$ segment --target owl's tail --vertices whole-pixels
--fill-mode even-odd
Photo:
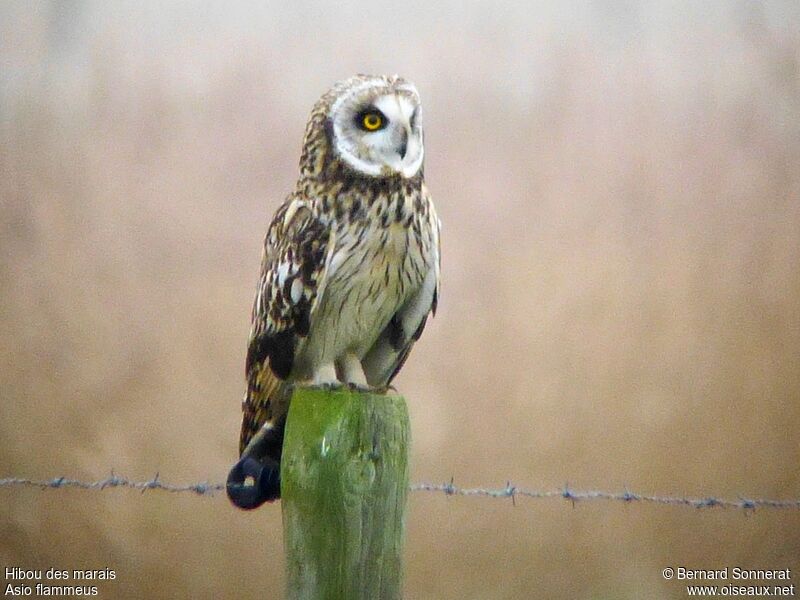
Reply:
[[[243,404],[243,417],[240,441],[240,458],[229,472],[226,484],[226,492],[233,505],[243,509],[253,509],[268,501],[274,501],[280,497],[280,466],[285,422],[292,387],[276,380],[268,389],[250,385]]]

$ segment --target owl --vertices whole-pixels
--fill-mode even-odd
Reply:
[[[261,270],[253,308],[246,363],[246,386],[238,461],[228,474],[228,495],[234,504],[247,510],[279,497],[282,438],[291,391],[295,385],[343,386],[384,391],[402,367],[414,343],[420,337],[429,314],[435,314],[440,284],[440,223],[423,177],[424,148],[420,97],[413,83],[399,77],[357,75],[334,85],[313,107],[305,132],[296,187],[275,213],[266,235]]]

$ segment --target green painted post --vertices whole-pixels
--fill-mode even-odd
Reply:
[[[287,576],[287,598],[295,600],[399,600],[401,596],[403,539],[408,488],[408,457],[410,430],[406,401],[400,396],[340,390],[298,388],[293,395],[286,425],[281,468],[281,496]]]

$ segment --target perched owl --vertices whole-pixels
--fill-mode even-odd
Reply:
[[[284,425],[293,384],[352,385],[360,388],[385,389],[399,371],[423,329],[429,314],[436,311],[440,274],[439,221],[423,177],[424,152],[420,98],[414,85],[399,77],[357,75],[336,84],[316,102],[306,128],[296,188],[277,211],[266,234],[261,271],[253,308],[246,364],[247,387],[240,441],[241,457],[228,476],[228,496],[240,508],[253,508],[280,496],[279,473]],[[243,486],[244,479],[252,477],[255,485]]]

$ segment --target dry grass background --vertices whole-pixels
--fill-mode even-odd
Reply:
[[[443,287],[440,309],[396,383],[410,401],[414,438],[412,479],[501,487],[507,480],[537,488],[576,487],[694,495],[799,497],[800,487],[800,10],[797,2],[552,2],[526,6],[449,3],[245,3],[226,7],[201,3],[3,2],[0,14],[0,476],[98,478],[113,469],[133,478],[160,474],[170,481],[221,480],[235,457],[246,338],[262,240],[269,217],[293,184],[305,118],[313,102],[333,81],[356,72],[398,72],[418,83],[426,109],[427,177],[443,221]],[[589,503],[452,498],[418,493],[411,497],[407,549],[407,598],[682,598],[685,592],[659,575],[664,566],[800,568],[800,514]],[[100,586],[104,598],[282,597],[280,507],[238,513],[222,496],[0,489],[0,566],[117,569],[118,581]]]

